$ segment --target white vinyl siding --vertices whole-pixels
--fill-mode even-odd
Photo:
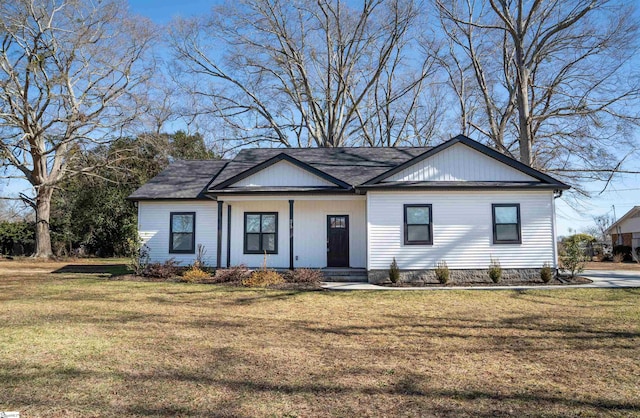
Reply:
[[[632,217],[627,219],[620,223],[620,233],[632,233],[636,232],[636,233],[640,232],[640,217]],[[612,232],[614,234],[618,233],[615,227]]]
[[[389,177],[385,182],[410,181],[523,181],[529,182],[538,180],[475,150],[463,144],[456,144],[403,170]]]
[[[286,161],[280,161],[252,175],[233,184],[232,187],[256,187],[260,186],[283,187],[289,186],[294,187],[314,187],[323,186],[328,187],[336,185],[312,173]]]
[[[364,268],[366,264],[366,235],[365,200],[339,201],[333,201],[329,199],[325,201],[308,201],[304,200],[296,201],[294,205],[294,255],[298,255],[298,260],[293,262],[296,267],[322,268],[327,266],[327,215],[349,215],[349,266],[355,268]]]
[[[171,257],[180,262],[179,266],[185,266],[191,264],[195,261],[196,254],[180,254],[169,253],[170,231],[170,212],[195,212],[196,216],[195,231],[195,250],[197,254],[197,244],[201,244],[206,248],[205,264],[215,267],[216,261],[217,215],[216,201],[174,201],[138,201],[138,231],[143,244],[149,248],[150,260],[154,262],[163,262]]]
[[[243,254],[243,225],[245,212],[278,212],[278,254],[267,254],[267,266],[271,268],[289,268],[289,199],[294,199],[294,268],[323,268],[327,266],[327,215],[349,215],[349,226],[350,266],[364,268],[366,264],[366,240],[365,201],[363,197],[343,197],[337,198],[332,196],[314,197],[299,196],[287,197],[261,196],[250,196],[248,201],[243,197],[234,197],[225,202],[225,209],[228,203],[232,207],[231,244],[231,265],[244,264],[250,267],[260,267],[264,260],[264,255],[252,254]],[[226,262],[226,254],[223,258],[223,266]],[[222,240],[226,242],[226,231]]]
[[[388,269],[395,256],[400,269],[432,269],[438,261],[445,260],[451,269],[468,269],[487,268],[492,257],[499,260],[503,268],[540,268],[546,262],[555,267],[555,260],[553,220],[554,203],[551,191],[515,191],[372,192],[368,193],[368,235],[369,269]],[[403,204],[432,204],[433,245],[403,245]],[[492,217],[492,207],[494,203],[520,203],[522,244],[493,244]]]

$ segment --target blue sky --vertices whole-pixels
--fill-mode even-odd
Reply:
[[[588,200],[584,199],[574,203],[570,199],[562,198],[558,200],[557,209],[558,235],[566,235],[571,230],[583,230],[593,225],[592,217],[605,214],[613,214],[613,205],[618,219],[635,205],[640,205],[640,174],[631,174],[616,178],[604,193],[598,194],[604,185],[600,184],[589,185],[589,190],[594,193],[594,197]],[[129,0],[130,6],[134,12],[148,17],[158,24],[166,24],[175,16],[187,17],[208,12],[213,5],[222,3],[218,0],[185,0],[181,2],[145,0]],[[630,162],[626,169],[640,171],[640,154],[637,154]],[[458,132],[451,132],[451,136],[455,136]]]
[[[589,190],[594,193],[594,197],[590,199],[583,199],[577,202],[572,202],[564,197],[558,200],[557,209],[558,235],[566,235],[572,230],[582,231],[594,224],[591,217],[606,214],[613,214],[613,205],[618,219],[635,205],[640,205],[640,174],[630,174],[617,177],[604,193],[598,194],[602,190],[603,184],[595,184],[589,185]],[[218,0],[185,0],[181,1],[149,0],[128,0],[133,12],[147,17],[156,23],[162,25],[169,23],[173,17],[188,17],[209,12],[212,6],[222,2]],[[27,184],[15,181],[4,186],[3,194],[16,194],[20,191],[30,193],[30,189]],[[640,171],[640,154],[637,153],[629,162],[626,168],[629,170]],[[458,132],[451,131],[451,137],[455,136]]]

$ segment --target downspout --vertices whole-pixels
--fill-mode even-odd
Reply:
[[[223,206],[223,201],[218,200],[217,202],[218,206],[217,217],[217,257],[216,268],[220,269],[221,267],[222,241],[222,228],[223,222],[222,224]]]
[[[289,243],[290,247],[289,262],[289,270],[294,270],[294,200],[289,200]]]
[[[227,210],[227,262],[226,264],[228,269],[231,265],[230,261],[231,259],[231,213],[232,207],[228,203]]]
[[[557,276],[559,273],[558,253],[557,242],[556,213],[555,200],[563,195],[561,190],[554,190],[551,201],[552,209],[552,228],[553,242],[554,266],[553,266]]]

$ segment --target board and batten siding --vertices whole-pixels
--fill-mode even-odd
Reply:
[[[545,261],[555,268],[556,262],[554,228],[554,200],[552,191],[511,191],[373,192],[368,193],[368,270],[388,269],[394,257],[400,268],[410,270],[433,269],[438,262],[444,260],[450,269],[470,269],[487,268],[492,258],[498,260],[503,268],[541,268]],[[404,204],[432,204],[433,245],[404,245],[403,233]],[[492,203],[520,203],[521,231],[522,244],[493,244]]]
[[[282,187],[286,186],[290,187],[307,186],[334,186],[336,185],[312,173],[286,161],[280,161],[233,184],[233,188],[240,187],[256,187],[261,186]]]
[[[529,182],[537,180],[509,166],[479,152],[463,144],[458,143],[448,148],[410,166],[384,180],[384,182],[411,181],[521,181]]]
[[[206,265],[216,266],[217,230],[217,207],[215,201],[199,201],[195,200],[185,201],[172,200],[170,201],[138,201],[138,230],[142,243],[148,247],[151,262],[163,262],[171,258],[180,262],[179,266],[187,266],[195,261],[196,254],[169,254],[170,212],[196,212],[195,237],[195,249],[200,243],[205,247],[206,253],[204,261]]]

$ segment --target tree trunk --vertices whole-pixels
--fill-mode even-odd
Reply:
[[[520,136],[519,141],[520,157],[520,161],[528,166],[532,166],[532,142],[530,121],[531,117],[530,113],[528,92],[529,86],[529,72],[525,67],[522,50],[516,47],[516,63],[518,67],[516,85],[517,90],[516,95],[519,120],[519,132]]]
[[[52,250],[50,232],[50,218],[51,200],[53,192],[53,188],[49,187],[39,187],[36,199],[36,249],[34,257],[39,258],[48,258],[53,255]]]

